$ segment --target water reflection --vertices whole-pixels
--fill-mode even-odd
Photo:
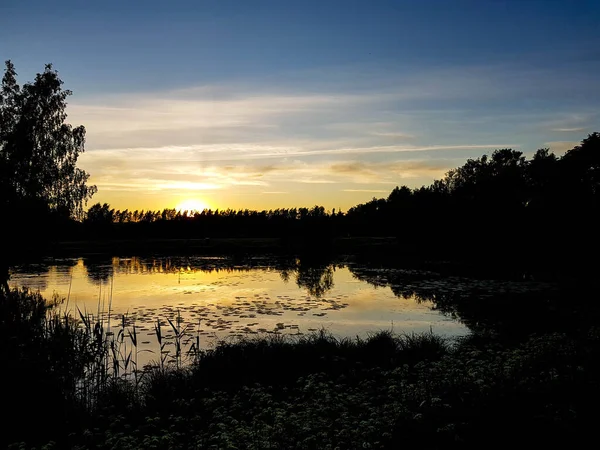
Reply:
[[[306,290],[309,295],[320,298],[327,294],[334,286],[334,280],[333,273],[338,266],[328,259],[306,258],[253,258],[241,259],[214,257],[189,257],[141,258],[137,257],[125,258],[95,256],[83,258],[81,262],[90,281],[95,285],[107,283],[113,274],[138,274],[183,273],[208,272],[224,273],[249,272],[259,269],[277,270],[282,280],[287,283],[292,277],[298,287]],[[46,289],[45,278],[37,276],[41,284],[34,288],[42,290]],[[25,267],[18,269],[23,273],[30,271],[32,267]],[[46,264],[39,267],[48,270],[50,266]],[[70,260],[71,267],[76,264],[77,260]],[[63,260],[60,264],[69,264],[69,260]],[[38,274],[44,273],[38,270]]]
[[[397,297],[406,299],[410,298],[420,303],[431,304],[432,308],[450,317],[458,319],[474,332],[491,332],[507,338],[517,337],[534,333],[543,333],[557,331],[574,331],[594,325],[594,317],[597,317],[599,305],[588,300],[598,296],[586,286],[579,285],[575,286],[546,282],[537,282],[529,279],[509,280],[478,279],[456,276],[443,276],[438,273],[433,272],[358,266],[351,266],[350,270],[355,278],[378,287],[388,287]]]
[[[19,266],[12,271],[11,284],[38,289],[47,297],[54,292],[69,298],[71,304],[91,311],[104,309],[105,305],[114,304],[114,311],[127,312],[145,321],[158,316],[171,317],[179,310],[187,310],[190,320],[202,319],[204,332],[297,331],[308,331],[324,326],[347,336],[389,327],[391,323],[408,331],[421,331],[429,329],[432,325],[449,334],[464,334],[464,327],[433,311],[430,304],[419,305],[411,299],[398,303],[391,291],[383,292],[370,287],[368,283],[357,283],[346,265],[324,258],[242,258],[196,257],[119,258],[88,257],[80,259],[47,261],[35,266]]]
[[[318,298],[322,297],[326,293],[333,287],[333,272],[334,270],[332,264],[324,267],[299,267],[296,274],[296,282],[298,286],[307,290],[309,294]]]
[[[112,260],[100,257],[89,257],[82,260],[87,276],[93,284],[97,285],[108,282],[108,281],[114,272],[114,265]]]
[[[539,315],[539,301],[549,299],[554,286],[543,283],[495,281],[443,275],[432,272],[409,270],[354,263],[341,263],[325,258],[239,258],[195,257],[117,258],[90,257],[81,259],[54,260],[16,268],[12,271],[11,284],[38,289],[48,298],[55,292],[64,297],[68,297],[71,310],[96,311],[107,317],[109,304],[113,315],[127,315],[129,324],[134,322],[145,339],[141,342],[151,351],[156,345],[153,339],[156,320],[165,325],[177,317],[207,344],[207,340],[261,333],[299,334],[325,327],[337,335],[353,337],[377,330],[394,328],[398,332],[415,332],[430,331],[447,335],[464,335],[468,328],[475,331],[494,330],[501,332],[533,328],[540,325],[534,321]]]
[[[468,332],[463,325],[433,310],[430,304],[418,303],[411,299],[399,300],[389,289],[381,290],[355,279],[347,266],[326,259],[286,258],[249,258],[245,259],[192,257],[132,258],[92,258],[48,261],[43,264],[13,268],[10,283],[14,286],[25,286],[37,289],[48,299],[55,292],[66,299],[71,312],[78,316],[77,310],[99,314],[107,322],[110,314],[113,323],[121,323],[124,315],[128,326],[135,326],[140,335],[140,349],[145,351],[140,357],[149,362],[159,354],[154,329],[157,320],[168,329],[168,321],[180,317],[183,325],[191,334],[184,341],[200,337],[202,346],[209,346],[218,339],[263,333],[300,334],[326,328],[336,335],[353,337],[393,326],[396,331],[420,332],[432,329],[444,335],[461,335]]]
[[[339,321],[350,321],[337,313],[347,307],[343,294],[349,291],[354,294],[353,311],[361,310],[360,317],[353,316],[351,321],[364,324],[347,328],[364,329],[370,324],[380,328],[397,319],[392,312],[393,307],[390,303],[382,310],[378,299],[395,297],[406,301],[400,322],[407,328],[414,328],[407,310],[414,314],[415,305],[422,305],[421,311],[430,311],[430,323],[440,324],[444,316],[461,322],[473,331],[496,331],[500,333],[547,331],[555,326],[564,328],[564,304],[555,285],[527,280],[511,281],[486,280],[455,276],[443,276],[436,272],[393,268],[354,263],[346,265],[321,257],[253,257],[243,258],[201,257],[114,258],[98,256],[45,262],[18,267],[12,273],[15,282],[50,295],[55,291],[65,294],[65,287],[75,280],[73,294],[78,297],[90,293],[90,285],[100,290],[90,297],[107,305],[109,290],[100,288],[114,279],[118,280],[116,289],[131,311],[141,312],[140,306],[147,297],[156,301],[158,308],[170,306],[172,296],[221,297],[224,304],[213,307],[220,311],[219,321],[211,322],[208,315],[200,316],[211,331],[240,330],[272,330],[268,327],[258,326],[251,321],[240,328],[229,318],[246,319],[295,312],[298,317],[324,317],[336,311],[328,325],[340,326]],[[166,290],[175,279],[179,289]],[[362,282],[352,290],[350,280]],[[82,273],[88,281],[88,287],[82,286]],[[278,274],[280,283],[272,279],[271,273]],[[379,316],[375,324],[368,319],[374,315]],[[163,279],[152,277],[161,274],[171,278]],[[305,294],[300,298],[294,285]],[[306,328],[314,329],[317,324],[309,323]],[[183,307],[190,302],[184,301],[176,306]],[[270,282],[276,285],[264,290]],[[389,289],[385,294],[379,288]],[[252,290],[252,297],[245,295]],[[165,308],[167,315],[173,312]],[[365,289],[366,284],[374,289]],[[273,329],[280,327],[276,322]]]
[[[18,270],[20,279],[23,279],[23,285],[33,290],[46,291],[51,280],[56,280],[60,279],[64,282],[68,282],[72,268],[77,265],[78,260],[74,259],[69,259],[56,262],[51,260],[21,265]],[[14,274],[14,270],[11,272]]]

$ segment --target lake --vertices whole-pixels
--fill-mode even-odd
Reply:
[[[338,337],[364,336],[379,330],[392,330],[399,333],[430,332],[450,336],[461,336],[470,332],[463,319],[449,305],[459,297],[480,298],[547,291],[548,284],[529,281],[498,281],[446,276],[431,272],[383,267],[346,260],[331,261],[290,258],[247,258],[240,260],[224,257],[112,257],[52,259],[14,267],[11,272],[10,285],[27,287],[39,291],[48,299],[55,295],[65,299],[60,307],[79,316],[78,311],[102,316],[108,326],[109,311],[112,328],[120,323],[125,314],[128,329],[135,324],[140,350],[144,350],[141,362],[155,361],[158,348],[154,325],[159,321],[167,339],[174,339],[169,320],[185,329],[184,349],[199,336],[202,347],[208,347],[222,339],[271,333],[288,334],[304,334],[324,328]]]

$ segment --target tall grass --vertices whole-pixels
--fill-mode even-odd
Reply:
[[[72,404],[89,412],[98,406],[108,391],[122,387],[128,382],[134,396],[138,396],[148,373],[165,373],[171,369],[178,371],[186,367],[195,373],[197,379],[212,384],[231,386],[258,380],[276,384],[299,374],[317,371],[342,371],[357,363],[388,367],[401,361],[408,362],[431,358],[440,358],[448,349],[444,339],[430,333],[421,335],[396,335],[385,331],[374,334],[365,339],[339,339],[324,330],[312,334],[294,336],[272,335],[219,342],[215,348],[202,350],[200,345],[199,322],[194,335],[191,324],[184,325],[179,311],[174,320],[166,319],[173,333],[169,341],[166,337],[160,319],[155,320],[154,331],[159,350],[154,363],[146,368],[138,367],[138,354],[143,351],[139,349],[138,330],[134,319],[124,314],[118,317],[118,325],[112,323],[112,294],[109,298],[108,315],[104,314],[101,306],[94,314],[77,309],[77,319],[61,308],[59,298],[47,303],[40,295],[24,290],[12,290],[3,303],[3,334],[13,340],[10,348],[24,348],[30,351],[38,346],[46,346],[49,354],[37,349],[36,358],[52,361],[48,371],[61,376],[61,390]],[[168,343],[173,343],[173,350],[168,350]]]
[[[138,330],[134,319],[125,314],[118,316],[118,325],[112,324],[112,288],[108,306],[108,314],[104,313],[102,306],[94,313],[77,309],[76,316],[70,315],[63,300],[55,296],[49,303],[39,294],[23,288],[0,293],[0,350],[3,359],[2,386],[7,392],[5,399],[14,396],[12,420],[7,428],[10,432],[1,434],[0,445],[12,435],[27,434],[27,417],[38,418],[43,429],[78,421],[114,399],[116,392],[126,393],[127,402],[138,403],[146,369],[138,367],[138,354],[149,350],[139,350]],[[182,368],[188,360],[194,360],[199,350],[199,336],[186,353],[182,342],[188,328],[183,325],[179,314],[175,321],[168,320],[174,332],[175,353],[166,350],[167,339],[162,335],[160,324],[157,320],[156,336],[161,350],[159,358],[160,367],[164,370]]]
[[[292,335],[272,334],[219,341],[214,348],[204,350],[197,355],[191,370],[196,383],[201,386],[210,386],[220,389],[228,389],[259,382],[274,386],[282,385],[306,374],[323,372],[331,374],[344,374],[351,376],[357,367],[377,367],[384,370],[404,364],[412,365],[420,361],[439,360],[451,350],[451,342],[447,339],[431,333],[395,334],[389,331],[381,331],[371,334],[365,338],[338,338],[323,328],[316,332],[304,335]]]
[[[536,439],[547,435],[546,442],[555,443],[558,436],[570,438],[587,429],[592,430],[597,415],[593,412],[600,395],[600,333],[595,330],[577,340],[564,334],[533,337],[511,349],[487,336],[451,341],[432,333],[398,334],[386,330],[360,338],[339,338],[323,330],[307,335],[267,335],[219,342],[214,348],[200,350],[199,325],[196,332],[177,315],[173,320],[156,321],[155,332],[160,351],[153,366],[138,368],[138,329],[133,316],[121,315],[117,318],[78,310],[75,318],[60,308],[58,298],[46,303],[39,294],[14,289],[0,298],[0,349],[4,364],[0,372],[6,411],[0,435],[0,448],[13,442],[28,448],[55,441],[54,448],[395,448],[416,443],[428,448],[468,448],[481,445],[482,439],[501,439],[507,430]],[[165,328],[173,331],[174,351],[168,351]]]

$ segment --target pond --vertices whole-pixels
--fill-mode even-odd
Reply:
[[[39,290],[47,299],[55,295],[64,299],[59,307],[78,316],[80,312],[102,317],[106,327],[118,328],[125,316],[125,325],[131,329],[135,323],[139,350],[144,350],[141,363],[156,360],[158,349],[155,326],[158,321],[169,345],[173,345],[174,332],[169,320],[180,330],[185,330],[183,344],[187,349],[198,337],[202,347],[208,347],[221,339],[264,334],[304,334],[324,328],[339,337],[365,337],[368,333],[383,330],[392,330],[399,333],[432,332],[447,336],[462,336],[469,332],[470,321],[461,320],[460,313],[451,307],[457,297],[479,297],[506,294],[510,296],[548,290],[548,285],[531,281],[507,282],[443,276],[432,272],[381,267],[344,260],[336,261],[289,258],[247,258],[240,260],[224,257],[132,257],[55,259],[13,267],[9,284]]]

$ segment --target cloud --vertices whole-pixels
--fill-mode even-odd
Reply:
[[[553,128],[552,131],[561,132],[581,132],[585,130],[585,128],[583,127],[576,127],[572,128]]]
[[[334,164],[329,167],[329,171],[334,175],[341,175],[353,178],[355,182],[370,183],[395,183],[398,179],[415,178],[430,178],[432,179],[441,177],[450,169],[455,166],[451,161],[443,160],[411,160],[407,161],[394,161],[378,163],[360,162],[350,162],[338,164]]]
[[[150,184],[149,189],[154,190],[164,190],[169,189],[189,191],[199,191],[216,189],[220,189],[222,186],[218,184],[214,183],[203,183],[184,181],[171,181],[163,183],[154,183]]]
[[[179,147],[139,148],[126,148],[95,151],[89,151],[82,156],[82,160],[88,164],[101,163],[105,169],[114,169],[126,166],[128,159],[133,165],[143,161],[161,162],[165,164],[184,162],[191,163],[206,164],[233,161],[244,162],[270,159],[308,158],[318,156],[357,156],[373,154],[392,154],[437,151],[468,150],[486,150],[500,148],[517,148],[521,145],[505,143],[487,144],[444,145],[389,145],[365,147],[348,147],[312,149],[317,144],[307,142],[305,148],[301,142],[291,143],[288,147],[282,143],[278,145],[245,145],[241,144],[227,145],[202,145]],[[318,146],[327,145],[329,142],[320,142]]]
[[[335,185],[336,192],[379,192],[382,186],[406,183],[413,186],[429,183],[474,154],[502,148],[536,149],[544,139],[524,134],[523,129],[568,133],[582,131],[597,117],[590,107],[581,107],[576,115],[563,110],[554,103],[576,91],[589,92],[592,82],[582,75],[577,75],[580,84],[565,83],[567,73],[505,65],[441,68],[410,73],[379,72],[366,77],[355,77],[345,72],[294,83],[274,82],[226,83],[193,87],[164,92],[152,92],[115,96],[76,98],[68,107],[69,121],[75,124],[83,123],[87,130],[87,150],[81,157],[81,167],[90,172],[101,192],[122,193],[135,202],[134,194],[163,192],[178,193],[205,191],[216,194],[251,195],[300,192],[307,198],[324,185]],[[563,152],[577,143],[558,141],[547,144],[556,152]]]
[[[367,189],[343,189],[344,192],[360,192],[379,193],[389,193],[389,190],[385,190]]]
[[[581,143],[578,141],[554,141],[550,142],[546,142],[544,145],[550,149],[554,153],[557,155],[561,155],[572,149]]]
[[[408,140],[416,138],[414,137],[416,136],[409,134],[405,133],[389,132],[372,132],[372,135],[377,136],[394,139]]]
[[[273,188],[262,192],[289,192],[286,188],[290,183],[313,184],[345,184],[344,188],[353,189],[348,184],[364,185],[356,188],[361,190],[370,189],[364,184],[377,185],[393,185],[404,179],[433,179],[443,175],[448,169],[457,165],[453,160],[394,160],[378,162],[366,161],[316,161],[284,158],[269,164],[254,163],[247,161],[239,165],[232,165],[230,160],[224,161],[197,161],[184,149],[167,149],[143,150],[137,149],[131,154],[124,150],[111,150],[85,153],[81,166],[92,173],[91,182],[97,185],[100,190],[132,192],[165,191],[188,191],[192,192],[220,190],[229,190],[239,188],[250,189],[269,186]],[[171,159],[164,156],[170,153]]]
[[[565,133],[584,133],[586,130],[591,132],[594,124],[598,122],[598,117],[597,108],[590,110],[579,106],[579,110],[575,112],[568,112],[561,109],[554,113],[549,115],[542,123],[543,128],[552,132]]]
[[[373,102],[377,96],[367,96],[336,94],[320,95],[305,93],[254,93],[252,89],[246,92],[235,92],[228,96],[213,96],[208,87],[206,91],[191,89],[184,91],[127,95],[117,98],[112,97],[87,99],[69,105],[69,118],[71,122],[85,124],[88,131],[88,148],[93,149],[135,147],[176,145],[183,146],[201,143],[234,144],[269,141],[275,137],[290,136],[290,126],[285,125],[285,121],[304,116],[332,114],[341,107],[354,109],[365,103]]]
[[[346,148],[377,148],[382,151],[394,141],[416,141],[418,137],[432,136],[432,127],[437,127],[436,133],[457,120],[468,123],[481,117],[480,113],[472,114],[468,103],[460,111],[441,102],[449,100],[455,102],[463,99],[468,102],[497,96],[502,99],[522,84],[523,80],[504,68],[492,67],[476,67],[468,69],[447,68],[411,76],[380,74],[360,89],[346,86],[347,92],[331,84],[328,91],[320,91],[300,85],[270,87],[259,82],[242,85],[227,84],[192,87],[175,91],[128,94],[117,96],[78,98],[68,106],[69,121],[86,125],[88,150],[173,147],[218,146],[225,150],[230,146],[275,146],[288,153],[311,150],[306,143],[346,142]],[[449,145],[472,144],[468,139],[464,142],[430,142],[423,138],[413,146]],[[340,144],[331,149],[311,149],[315,151],[340,151]],[[510,90],[506,85],[511,80],[516,84]],[[489,117],[488,122],[493,123],[494,117]]]
[[[313,184],[333,184],[337,182],[338,181],[323,179],[315,179],[309,178],[307,179],[292,180],[290,181],[295,181],[300,183]]]
[[[431,159],[426,161],[403,161],[392,163],[388,165],[388,170],[401,178],[419,178],[423,177],[432,178],[440,178],[450,169],[458,165],[456,162],[452,163],[451,161],[441,160],[432,161]]]
[[[331,172],[335,174],[351,175],[370,176],[375,175],[373,168],[373,164],[369,165],[365,163],[355,161],[353,162],[337,163],[330,166]]]

